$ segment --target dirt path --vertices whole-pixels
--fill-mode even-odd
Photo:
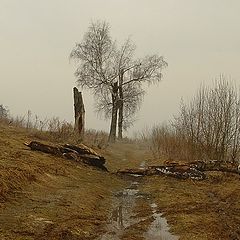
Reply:
[[[131,177],[131,185],[114,195],[114,203],[115,207],[112,212],[108,223],[106,228],[107,232],[98,239],[101,240],[109,240],[132,239],[161,240],[163,239],[168,240],[176,240],[179,238],[169,232],[170,227],[169,226],[166,219],[162,217],[162,213],[158,213],[156,203],[154,203],[149,194],[140,191],[139,188],[143,180],[142,177],[136,176]],[[146,213],[145,211],[145,216],[137,215],[142,211],[141,206],[138,205],[138,200],[142,200],[142,204],[147,205],[150,207]],[[138,227],[141,226],[141,229]]]
[[[152,197],[149,193],[141,191],[140,189],[144,183],[144,177],[133,175],[128,177],[124,176],[125,180],[129,182],[128,186],[122,190],[115,193],[113,197],[113,209],[109,217],[107,226],[106,227],[106,233],[97,239],[102,240],[109,240],[132,239],[160,240],[164,239],[171,240],[175,240],[179,238],[169,232],[170,227],[168,226],[167,221],[157,209],[157,205],[153,201]],[[121,148],[121,154],[118,154],[119,158],[118,161],[119,165],[128,163],[128,167],[132,164],[141,168],[146,167],[146,158],[148,154],[146,150],[140,149],[136,146],[129,146],[125,144]],[[115,150],[116,154],[118,152],[116,148]]]
[[[116,218],[117,234],[122,239],[131,239],[135,234],[135,239],[142,239],[150,227],[154,219],[149,200],[137,189],[143,180],[133,178],[127,179],[110,173],[102,172],[86,166],[39,152],[31,151],[22,144],[34,138],[22,130],[5,127],[0,130],[1,148],[0,159],[0,240],[37,240],[54,239],[58,240],[73,239],[102,239],[109,234]],[[103,154],[107,159],[107,166],[112,173],[121,168],[139,166],[147,156],[145,149],[141,149],[139,145],[129,144],[117,144],[109,147]],[[146,209],[143,217],[143,209]]]

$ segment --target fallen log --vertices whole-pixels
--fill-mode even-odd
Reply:
[[[204,180],[206,177],[205,173],[194,168],[186,166],[168,167],[164,166],[160,166],[155,168],[158,173],[163,174],[169,176],[175,177],[181,179],[186,179],[188,178],[196,180]]]
[[[60,147],[52,146],[41,143],[36,141],[33,141],[29,143],[25,143],[23,144],[31,148],[31,150],[41,151],[42,152],[50,154],[61,157],[63,153],[60,149]]]
[[[238,165],[236,164],[230,164],[216,160],[195,160],[197,161],[190,162],[186,162],[182,163],[172,162],[168,161],[164,162],[164,165],[154,166],[150,166],[143,169],[142,168],[130,169],[119,170],[117,173],[122,174],[139,175],[143,176],[158,175],[165,175],[175,177],[181,179],[186,179],[188,178],[196,180],[203,180],[207,177],[206,176],[205,172],[210,171],[214,171],[227,172],[231,173],[240,174],[240,170]]]
[[[119,170],[116,172],[120,174],[124,174],[139,175],[141,176],[148,175],[147,169],[125,169],[121,170]]]
[[[171,161],[166,161],[164,162],[164,166],[169,167],[175,166],[177,168],[178,166],[183,167],[181,166],[186,166],[197,169],[197,170],[206,172],[209,171],[214,171],[227,172],[231,173],[240,174],[240,165],[239,165],[236,163],[229,162],[225,161],[213,160],[194,160],[196,161],[188,162],[181,162],[179,163]]]
[[[99,168],[105,171],[108,171],[106,167],[104,166],[105,162],[106,162],[104,157],[99,155],[95,151],[88,147],[82,144],[78,146],[67,144],[66,144],[62,146],[54,145],[50,145],[44,144],[40,142],[34,141],[33,141],[29,143],[25,143],[23,144],[31,148],[31,150],[39,151],[56,156],[65,158],[76,161],[77,162],[81,162],[85,164]]]
[[[76,152],[84,158],[93,159],[91,158],[95,159],[98,158],[99,162],[102,162],[100,163],[105,164],[105,158],[97,153],[92,149],[88,147],[83,144],[79,144],[79,146],[67,144],[63,145],[64,147],[65,148],[70,149]]]
[[[162,166],[150,166],[144,169],[128,169],[120,170],[116,173],[120,174],[139,175],[143,176],[160,175],[164,175],[173,177],[181,179],[186,179],[188,178],[196,180],[202,180],[206,178],[206,177],[205,173],[198,170],[194,168],[192,168],[188,166],[166,166],[160,165]]]
[[[204,171],[216,171],[227,172],[231,173],[240,174],[240,170],[238,165],[237,164],[229,163],[223,161],[215,160],[204,160],[206,161],[201,160],[197,160],[189,163],[185,163],[192,167],[196,168],[197,170]]]

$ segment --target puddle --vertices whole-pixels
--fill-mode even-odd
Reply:
[[[145,239],[148,240],[178,240],[179,238],[179,237],[174,235],[169,232],[170,228],[167,222],[166,218],[162,217],[163,214],[161,213],[157,213],[157,204],[153,203],[149,205],[151,206],[154,220],[151,224],[148,230],[144,235]]]
[[[139,182],[136,180],[140,179],[136,177],[129,187],[124,189],[124,190],[115,194],[116,207],[112,212],[110,217],[109,222],[107,225],[107,233],[103,235],[100,239],[101,240],[119,240],[121,235],[124,233],[124,229],[140,221],[141,220],[135,217],[134,218],[133,208],[134,210],[136,200],[140,195],[138,188]]]
[[[134,206],[135,208],[137,198],[141,197],[150,203],[150,198],[149,194],[144,193],[140,192],[138,188],[143,176],[140,175],[131,175],[131,182],[130,186],[115,194],[114,198],[114,202],[115,208],[112,212],[108,223],[106,227],[106,233],[97,240],[120,240],[122,235],[124,234],[125,229],[137,223],[146,219],[141,218],[137,218],[133,212]],[[143,235],[144,239],[149,240],[175,240],[180,239],[176,236],[172,235],[169,231],[170,229],[165,218],[162,217],[162,213],[157,213],[157,204],[154,203],[150,204],[152,211],[152,216],[148,216],[154,218],[153,222],[150,225],[148,230]],[[142,162],[140,166],[141,168],[145,168],[145,162]]]

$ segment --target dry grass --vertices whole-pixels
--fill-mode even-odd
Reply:
[[[31,151],[22,144],[32,140],[37,140],[33,136],[32,132],[27,132],[23,129],[0,124],[0,145],[1,149],[0,154],[0,220],[1,229],[0,234],[0,239],[66,239],[67,236],[72,239],[92,239],[104,231],[104,227],[109,213],[111,210],[111,200],[112,192],[122,187],[126,183],[118,177],[108,173],[99,171],[74,162],[59,158],[54,157],[43,153]]]
[[[21,131],[25,130],[31,137],[40,140],[55,142],[61,143],[63,142],[67,143],[77,144],[82,142],[87,145],[99,148],[99,149],[106,148],[108,144],[108,134],[103,131],[99,131],[92,129],[86,129],[84,139],[81,139],[74,129],[74,125],[66,121],[61,121],[58,117],[54,117],[50,119],[41,120],[36,114],[33,118],[31,111],[28,111],[26,115],[22,116],[12,117],[10,116],[0,117],[0,124],[2,125],[14,127],[17,129],[21,129]]]
[[[146,180],[143,188],[143,191],[150,193],[154,198],[155,203],[159,206],[159,211],[164,213],[164,214],[171,226],[171,230],[177,235],[181,236],[181,239],[185,240],[194,239],[204,240],[227,239],[240,239],[240,196],[239,183],[240,177],[237,175],[224,174],[219,172],[210,174],[207,180],[202,182],[182,181],[172,178],[167,178],[151,177],[144,179]]]
[[[39,137],[34,132],[0,123],[0,199],[1,203],[0,208],[0,239],[6,240],[35,239],[54,239],[58,240],[69,239],[93,239],[103,233],[107,218],[112,208],[111,195],[116,191],[123,188],[127,182],[113,174],[102,172],[80,164],[38,152],[31,151],[24,146],[24,142],[35,140]],[[156,177],[145,177],[140,187],[141,192],[148,194],[151,198],[151,202],[155,202],[158,206],[158,211],[164,213],[174,233],[184,239],[214,240],[219,239],[240,239],[240,204],[239,175],[212,173],[207,180],[200,182],[155,176]],[[129,168],[138,167],[144,160],[146,165],[159,164],[161,160],[150,158],[144,143],[134,144],[125,142],[111,145],[106,149],[100,149],[101,153],[107,158],[107,166],[112,173],[121,168]],[[146,231],[152,219],[148,217],[147,220],[133,226],[126,231],[121,239],[142,239],[141,233]],[[151,210],[148,202],[143,199],[139,199],[134,210],[135,214],[140,217],[151,216]],[[49,141],[48,135],[41,131],[43,140]],[[101,137],[89,136],[90,141]]]

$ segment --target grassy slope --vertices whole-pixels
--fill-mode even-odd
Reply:
[[[111,198],[112,192],[119,188],[124,184],[121,179],[111,174],[95,170],[92,168],[59,158],[54,157],[43,153],[30,151],[22,143],[33,140],[32,136],[23,130],[0,125],[0,203],[0,239],[46,239],[46,236],[51,239],[64,239],[69,236],[72,239],[91,239],[98,235],[103,231],[106,220],[111,208]]]
[[[127,182],[112,174],[104,173],[76,163],[44,154],[28,150],[22,143],[35,139],[25,131],[0,125],[0,235],[0,239],[92,239],[104,232],[104,226],[111,209],[111,196],[113,192],[123,187]],[[146,177],[142,180],[141,191],[151,198],[150,202],[158,203],[159,212],[164,212],[173,232],[185,239],[213,240],[218,239],[240,239],[240,197],[239,176],[214,173],[206,180],[201,182],[195,182],[188,180],[184,181],[171,178],[157,177]],[[122,143],[108,147],[103,153],[107,158],[107,166],[112,172],[122,168],[138,167],[144,159],[150,159],[144,148],[139,145],[127,144]],[[134,210],[137,216],[147,219],[126,230],[121,239],[145,239],[141,236],[148,228],[151,221],[151,210],[148,202],[143,199],[139,199]],[[148,160],[145,163],[158,164],[158,161]]]

